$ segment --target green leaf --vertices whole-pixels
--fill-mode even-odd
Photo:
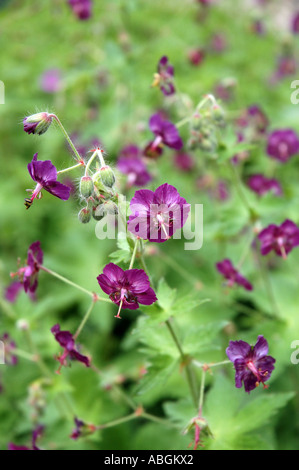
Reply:
[[[162,355],[156,357],[151,361],[151,365],[147,367],[147,373],[143,377],[140,382],[135,391],[136,394],[139,395],[143,394],[155,387],[164,385],[170,377],[177,367],[177,363],[178,361],[168,356]]]

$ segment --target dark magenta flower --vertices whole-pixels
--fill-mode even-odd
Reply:
[[[294,34],[299,34],[299,12],[296,12],[292,19],[291,29]]]
[[[259,233],[258,238],[261,243],[261,255],[267,255],[270,251],[274,250],[278,256],[286,258],[288,253],[294,248],[299,245],[299,229],[297,225],[292,221],[287,219],[279,226],[272,224],[267,227]]]
[[[127,175],[127,180],[130,187],[134,185],[139,186],[144,186],[149,183],[152,179],[152,177],[148,171],[146,166],[144,162],[140,159],[126,158],[122,158],[118,160],[117,167],[120,172]]]
[[[163,145],[165,145],[176,150],[180,150],[183,146],[183,142],[176,128],[172,123],[165,119],[158,113],[155,114],[150,117],[149,125],[150,129],[156,136],[155,140],[149,143],[146,147],[144,151],[145,155],[152,158],[156,158],[162,154],[163,150]]]
[[[290,157],[298,153],[299,151],[299,139],[295,131],[291,129],[280,129],[274,131],[269,135],[268,139],[267,148],[267,152],[270,157],[278,160],[282,162],[288,161]]]
[[[154,290],[150,286],[150,282],[148,276],[143,270],[137,269],[130,269],[125,271],[118,266],[112,263],[110,263],[104,267],[103,274],[100,274],[97,278],[98,282],[102,290],[107,294],[108,294],[111,300],[120,307],[116,317],[120,318],[119,315],[121,308],[134,310],[139,308],[139,304],[150,305],[157,300]]]
[[[51,194],[63,200],[69,200],[71,188],[57,181],[57,170],[50,160],[44,161],[37,161],[37,152],[33,157],[32,162],[28,164],[28,170],[31,177],[37,184],[35,188],[32,193],[31,197],[25,199],[25,204],[27,209],[31,206],[34,199],[40,197],[41,190],[44,189]]]
[[[52,327],[51,332],[53,333],[56,340],[64,350],[62,354],[56,358],[60,362],[60,366],[57,373],[60,373],[61,367],[68,365],[66,360],[68,357],[72,360],[75,360],[83,363],[86,367],[90,367],[90,361],[88,357],[83,355],[79,352],[74,339],[73,335],[68,331],[61,331],[59,326],[61,325],[57,324]]]
[[[46,112],[41,112],[43,113],[39,113],[29,116],[25,117],[23,121],[24,129],[24,131],[28,133],[29,134],[34,134],[41,135],[45,133],[47,131],[51,124],[54,116]]]
[[[171,95],[175,93],[175,87],[173,82],[174,78],[174,68],[169,62],[167,56],[163,56],[160,60],[158,64],[157,71],[154,75],[154,81],[152,86],[158,86],[165,96]]]
[[[14,366],[18,363],[18,358],[14,353],[15,348],[16,350],[16,343],[11,339],[9,334],[8,333],[4,333],[0,339],[0,340],[4,345],[4,354],[5,364],[8,364]]]
[[[180,170],[184,172],[188,172],[193,170],[195,165],[195,163],[191,155],[185,152],[176,152],[174,155],[174,163],[176,167]]]
[[[257,133],[261,134],[265,133],[269,124],[269,121],[266,115],[259,105],[252,105],[248,107],[247,112],[248,120],[250,125],[255,129]]]
[[[5,299],[9,302],[14,303],[16,300],[19,293],[23,288],[23,284],[22,283],[18,281],[13,281],[5,290]]]
[[[26,266],[19,268],[17,272],[11,274],[11,278],[18,276],[18,281],[14,281],[11,285],[7,287],[5,294],[5,299],[13,303],[16,299],[17,295],[22,288],[24,288],[24,291],[29,294],[30,297],[34,299],[36,290],[38,285],[38,274],[41,266],[43,262],[43,252],[40,246],[40,241],[36,241],[30,245],[28,249]]]
[[[220,33],[216,33],[212,36],[211,43],[211,49],[215,52],[220,53],[224,51],[227,47],[226,37],[222,34]]]
[[[229,259],[225,259],[222,261],[217,263],[216,265],[217,269],[224,277],[224,278],[228,280],[227,284],[230,288],[236,284],[237,284],[243,287],[247,290],[251,291],[253,288],[252,284],[235,269],[232,263]]]
[[[205,51],[201,48],[196,48],[198,49],[193,49],[188,52],[188,58],[191,64],[197,66],[199,66],[203,61],[205,57]]]
[[[295,57],[291,54],[285,54],[287,55],[283,55],[278,58],[276,71],[273,78],[274,82],[276,81],[295,74],[297,70],[297,63]]]
[[[60,90],[61,88],[61,73],[59,69],[47,69],[41,76],[40,81],[40,85],[42,90],[47,93],[54,93]]]
[[[69,0],[69,3],[74,13],[77,17],[78,19],[82,20],[86,20],[90,18],[92,13],[92,1],[90,0]]]
[[[135,185],[138,186],[144,186],[152,180],[152,176],[148,171],[146,165],[142,159],[142,153],[140,149],[135,145],[129,145],[124,147],[120,153],[117,165],[118,170],[122,173],[128,175],[128,185],[131,186]]]
[[[280,196],[282,195],[282,191],[280,183],[275,179],[270,179],[261,174],[256,174],[251,176],[250,176],[249,180],[248,178],[247,184],[249,188],[260,196],[261,196],[270,191],[274,191],[273,192],[276,196]]]
[[[39,425],[33,432],[32,435],[32,442],[31,447],[23,446],[19,446],[15,444],[11,443],[8,444],[8,450],[40,450],[40,449],[36,444],[37,440],[40,438],[43,433],[44,429],[44,426]]]
[[[97,430],[96,426],[95,426],[91,424],[87,424],[75,417],[74,421],[75,423],[75,427],[70,437],[71,439],[76,440],[82,436],[84,436],[84,437],[93,433]]]
[[[260,19],[254,19],[251,24],[251,28],[252,32],[256,34],[257,35],[261,35],[261,36],[265,34],[265,27],[264,22]]]
[[[229,347],[225,350],[229,360],[233,362],[236,371],[235,378],[235,384],[237,388],[241,388],[243,382],[246,393],[254,390],[261,382],[266,389],[265,383],[271,376],[271,374],[274,369],[274,363],[277,361],[272,357],[267,355],[269,350],[268,343],[261,334],[257,339],[255,346],[252,346],[242,340],[238,341],[229,341]]]
[[[144,189],[136,191],[134,196],[131,201],[130,208],[132,213],[129,217],[128,224],[128,230],[136,236],[154,242],[162,243],[172,237],[176,230],[182,228],[186,222],[190,210],[190,206],[185,199],[181,197],[176,188],[166,183],[157,188],[154,192],[148,189]]]

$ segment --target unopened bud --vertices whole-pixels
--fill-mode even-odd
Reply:
[[[89,222],[91,218],[91,213],[90,209],[86,207],[87,208],[82,208],[79,213],[78,216],[79,221],[84,224]]]
[[[93,192],[94,186],[94,184],[92,178],[88,176],[83,176],[80,181],[80,193],[83,197],[87,198],[91,196]]]
[[[101,179],[103,184],[108,187],[111,188],[114,186],[115,182],[115,176],[113,171],[111,167],[107,166],[105,166],[100,169],[101,174]]]
[[[23,121],[24,127],[24,131],[28,133],[29,134],[34,134],[41,135],[45,133],[47,131],[50,126],[52,122],[53,116],[46,112],[41,112],[43,113],[39,113],[26,117]]]
[[[98,190],[99,194],[104,194],[107,192],[105,187],[101,179],[101,171],[97,171],[92,177],[93,183],[97,190]]]
[[[98,206],[94,206],[92,209],[92,215],[94,219],[98,221],[102,219],[104,216],[105,215],[104,206],[103,204],[99,204]]]

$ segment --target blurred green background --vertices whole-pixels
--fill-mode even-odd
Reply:
[[[80,203],[77,195],[65,203],[47,194],[27,212],[22,202],[32,184],[26,167],[37,151],[41,160],[50,159],[59,170],[74,162],[62,134],[54,126],[43,136],[29,136],[23,131],[22,120],[27,115],[46,110],[57,114],[70,134],[77,134],[78,143],[89,148],[93,139],[100,139],[108,153],[107,161],[113,166],[122,147],[133,142],[143,147],[151,137],[147,122],[154,112],[164,109],[175,123],[191,112],[205,93],[213,93],[218,82],[231,77],[236,81],[233,99],[222,106],[232,115],[252,104],[259,104],[269,117],[271,129],[290,127],[299,132],[298,107],[290,103],[290,82],[297,77],[287,77],[271,86],[278,58],[286,41],[297,54],[299,38],[290,36],[289,21],[295,4],[272,1],[266,10],[255,2],[223,0],[203,11],[196,0],[118,0],[94,1],[92,17],[87,21],[79,21],[64,0],[7,0],[0,3],[1,80],[5,83],[5,104],[0,106],[1,177],[0,188],[0,282],[2,291],[10,282],[9,273],[17,270],[17,257],[25,261],[28,245],[39,239],[45,254],[44,265],[92,291],[100,293],[96,278],[109,261],[109,254],[116,249],[115,240],[99,241],[95,235],[95,222],[83,226],[77,219]],[[186,175],[174,167],[172,150],[167,149],[159,161],[149,163],[155,179],[148,187],[153,189],[166,182],[175,186],[187,202],[204,204],[204,246],[199,252],[184,251],[183,241],[173,240],[158,247],[159,252],[148,257],[147,263],[156,282],[163,278],[177,291],[177,299],[187,295],[212,301],[194,310],[184,311],[174,319],[186,351],[202,362],[223,361],[229,339],[243,339],[254,344],[259,333],[268,339],[271,354],[277,361],[271,380],[270,391],[256,390],[248,397],[243,390],[234,390],[234,373],[230,365],[208,376],[205,414],[215,438],[206,442],[206,448],[298,449],[298,366],[290,364],[291,342],[299,337],[298,294],[299,250],[294,250],[286,262],[272,258],[271,281],[281,319],[274,319],[264,283],[252,256],[244,264],[244,273],[256,287],[251,295],[239,289],[224,294],[221,277],[216,271],[215,263],[227,256],[237,262],[248,242],[247,215],[232,185],[227,167],[206,159],[200,151],[193,151],[196,168]],[[194,415],[188,396],[188,389],[179,367],[177,354],[162,324],[148,327],[141,312],[126,311],[121,322],[114,321],[115,306],[98,303],[80,339],[101,374],[75,363],[49,384],[41,382],[46,405],[40,421],[46,426],[42,447],[49,449],[187,449],[193,434],[183,435],[181,431]],[[0,336],[7,330],[21,349],[28,350],[27,338],[16,327],[17,319],[27,319],[34,344],[52,371],[58,366],[52,358],[60,350],[49,329],[58,321],[64,329],[74,331],[89,305],[89,298],[41,272],[37,302],[33,304],[23,291],[15,304],[10,305],[2,297],[0,305]],[[28,388],[35,380],[42,380],[37,365],[21,359],[17,367],[0,366],[3,392],[0,396],[0,449],[6,449],[8,442],[28,443],[34,426]],[[263,144],[256,148],[241,170],[244,177],[253,172],[263,172],[279,177],[285,192],[282,199],[267,195],[261,200],[244,188],[248,198],[261,216],[261,226],[291,218],[298,224],[298,156],[283,167],[267,158]],[[111,386],[118,383],[151,413],[170,419],[179,426],[176,430],[141,419],[115,427],[76,442],[69,440],[74,416],[97,425],[129,414],[127,405]],[[158,61],[165,54],[174,66],[179,100],[165,99],[159,90],[150,87]],[[224,203],[214,200],[207,192],[198,189],[197,179],[206,174],[225,179],[229,185],[230,199]],[[61,76],[61,89],[53,94],[41,89],[41,75],[49,69],[59,69]],[[187,58],[191,49],[203,47],[207,53],[202,64],[194,67]],[[211,40],[217,32],[224,36],[228,47],[219,54],[211,49]],[[267,32],[262,37],[254,33],[252,26],[256,18],[262,18]],[[69,409],[55,403],[63,394],[67,395]],[[179,129],[185,143],[188,139],[189,131],[187,126]],[[154,364],[151,372],[142,378],[142,369]],[[278,23],[281,8],[286,18],[285,24]],[[119,174],[120,188],[124,188],[124,178]],[[128,199],[135,193],[133,188],[126,193]],[[161,368],[156,356],[165,359]],[[71,175],[78,183],[79,173]],[[247,407],[242,416],[237,413]]]

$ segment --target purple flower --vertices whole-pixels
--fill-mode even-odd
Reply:
[[[265,26],[262,20],[260,19],[254,19],[251,24],[251,28],[252,32],[258,35],[262,35],[261,36],[265,34]]]
[[[12,340],[11,339],[9,334],[8,333],[4,333],[0,339],[0,340],[4,345],[4,351],[5,363],[14,366],[18,363],[18,358],[14,353],[15,348],[16,350],[16,343]]]
[[[37,152],[33,157],[32,162],[28,164],[28,170],[31,177],[37,184],[36,187],[33,191],[31,197],[25,199],[25,205],[27,209],[31,206],[35,198],[40,198],[40,193],[42,189],[44,189],[53,195],[63,200],[68,200],[70,196],[71,189],[67,186],[57,181],[57,170],[50,160],[44,161],[37,161]]]
[[[74,421],[75,423],[75,429],[73,430],[71,435],[71,439],[76,440],[82,436],[86,436],[91,434],[95,432],[97,430],[96,426],[95,426],[91,424],[87,424],[75,417]]]
[[[260,107],[260,106],[256,105],[252,105],[248,107],[247,111],[247,115],[250,123],[259,134],[264,134],[266,131],[269,124],[269,121],[266,115]]]
[[[273,75],[270,79],[270,83],[272,84],[276,84],[279,80],[283,79],[286,77],[291,76],[295,74],[297,69],[297,63],[295,57],[289,52],[286,53],[278,57],[277,62],[276,70]]]
[[[236,284],[237,284],[243,287],[247,290],[251,291],[253,288],[252,284],[236,270],[229,259],[225,259],[222,261],[217,263],[216,266],[218,271],[228,280],[227,284],[230,288]]]
[[[216,52],[220,53],[224,51],[227,47],[227,44],[226,39],[224,35],[220,33],[216,33],[212,36],[211,45],[211,49]]]
[[[54,116],[46,112],[41,112],[43,113],[39,113],[29,116],[25,117],[23,121],[24,129],[24,131],[28,133],[29,134],[34,134],[41,135],[45,133],[47,131],[51,124]]]
[[[69,3],[75,15],[81,20],[86,20],[90,18],[92,13],[91,11],[92,7],[92,1],[90,0],[69,0]]]
[[[133,144],[129,144],[122,148],[122,149],[120,152],[119,157],[120,159],[124,158],[129,159],[140,159],[142,155],[142,153],[138,146]]]
[[[148,171],[144,162],[140,159],[136,159],[130,158],[131,159],[124,158],[118,159],[117,167],[120,172],[124,174],[128,175],[128,183],[129,187],[134,185],[139,186],[144,186],[149,183],[152,179],[152,177]]]
[[[293,16],[292,21],[291,29],[294,34],[298,34],[299,32],[299,12],[295,12],[297,13]]]
[[[191,155],[185,152],[176,152],[174,156],[174,163],[176,167],[180,170],[184,172],[188,172],[193,170],[195,164],[193,159]]]
[[[37,441],[41,436],[44,430],[44,426],[39,425],[33,432],[32,435],[32,443],[31,447],[23,446],[19,446],[15,444],[11,443],[8,444],[8,450],[41,450],[37,447],[36,443]]]
[[[5,299],[9,302],[14,303],[16,300],[19,293],[23,288],[23,284],[22,283],[18,281],[13,281],[5,290]]]
[[[100,274],[97,278],[98,282],[102,290],[107,294],[108,294],[111,300],[120,307],[116,317],[120,319],[119,315],[121,308],[127,308],[131,310],[139,309],[139,304],[150,305],[157,300],[154,290],[150,286],[150,282],[148,276],[143,270],[137,269],[130,269],[125,271],[118,266],[112,263],[110,263],[104,267],[103,274]]]
[[[156,136],[155,140],[149,143],[146,147],[144,151],[145,155],[152,158],[156,158],[162,154],[163,150],[163,145],[165,145],[176,150],[180,150],[183,146],[183,142],[176,128],[172,123],[167,120],[163,119],[159,113],[153,114],[150,119],[149,124],[150,129]]]
[[[170,65],[167,56],[163,56],[160,60],[158,64],[157,71],[154,75],[154,81],[152,86],[159,86],[164,95],[167,96],[171,95],[175,93],[175,88],[173,83],[174,73],[174,66]]]
[[[130,208],[132,213],[129,217],[128,224],[128,230],[136,236],[150,241],[159,243],[164,242],[173,236],[176,230],[182,228],[186,222],[190,210],[190,206],[185,199],[181,197],[176,188],[166,183],[157,188],[154,192],[148,189],[144,189],[136,191],[134,196],[131,201]]]
[[[267,152],[269,156],[282,162],[288,161],[290,157],[298,153],[299,151],[299,139],[295,131],[291,129],[281,129],[273,131],[268,138],[267,148]]]
[[[79,353],[73,336],[69,331],[61,331],[59,326],[61,325],[57,324],[52,327],[51,332],[53,333],[56,340],[64,350],[62,354],[56,359],[60,362],[60,366],[57,373],[60,373],[61,367],[67,365],[67,360],[66,362],[67,357],[74,360],[84,363],[86,367],[90,367],[90,361],[88,357],[83,355]]]
[[[238,341],[230,341],[229,346],[226,351],[229,360],[233,362],[236,371],[235,378],[235,384],[237,388],[241,388],[243,382],[246,393],[254,390],[261,382],[266,389],[265,383],[271,376],[271,374],[274,369],[274,363],[277,361],[272,357],[267,355],[269,349],[268,344],[262,335],[259,335],[255,346],[252,346],[242,340]]]
[[[188,52],[188,58],[191,64],[197,66],[199,66],[203,61],[205,57],[205,51],[201,48],[196,48],[198,49],[193,49]]]
[[[122,173],[128,175],[128,183],[129,187],[134,185],[139,186],[144,186],[152,180],[152,177],[148,171],[146,166],[142,159],[142,154],[140,150],[137,146],[133,145],[129,145],[124,147],[120,153],[117,165],[118,170]]]
[[[270,179],[261,174],[257,174],[250,176],[250,177],[247,182],[247,184],[249,188],[260,196],[261,196],[270,191],[273,191],[276,196],[280,196],[282,195],[282,191],[280,183],[275,179]]]
[[[261,255],[267,255],[270,251],[274,250],[278,256],[280,256],[286,259],[288,253],[294,248],[299,245],[299,229],[297,225],[290,220],[286,220],[279,226],[272,224],[270,225],[259,233],[258,238],[261,242]]]
[[[15,302],[17,296],[22,287],[26,293],[28,293],[31,298],[35,299],[35,294],[38,284],[38,274],[41,266],[43,262],[43,252],[40,246],[40,241],[36,241],[29,246],[27,256],[27,261],[26,266],[19,268],[17,272],[11,274],[12,278],[17,276],[19,280],[14,282],[6,288],[5,296],[6,300],[11,302]]]
[[[61,86],[61,73],[59,69],[47,69],[41,76],[40,81],[41,85],[41,89],[47,93],[54,93],[60,90]]]

